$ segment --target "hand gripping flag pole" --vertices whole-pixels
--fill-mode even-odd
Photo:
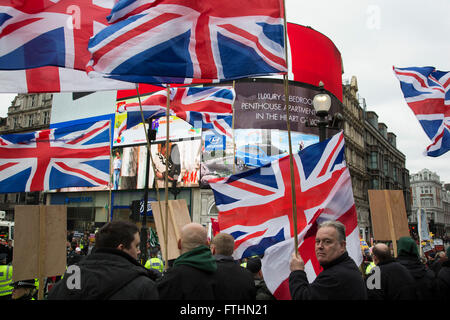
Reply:
[[[288,42],[287,35],[287,30],[286,11],[285,0],[283,0],[284,32],[284,40],[286,68],[287,70],[286,74],[283,75],[285,96],[285,106],[287,118],[287,124],[288,136],[289,148],[290,170],[291,185],[292,195],[292,215],[293,219],[294,241],[294,245],[296,255],[298,255],[298,243],[297,220],[297,213],[296,196],[295,185],[294,166],[294,162],[292,150],[291,134],[290,125],[289,102],[289,87],[288,72],[289,68],[288,63],[288,51],[287,46]]]

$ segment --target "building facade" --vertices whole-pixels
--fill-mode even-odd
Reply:
[[[364,120],[365,136],[366,163],[368,175],[368,181],[366,194],[368,190],[402,190],[403,194],[407,217],[411,216],[411,195],[409,177],[409,171],[405,166],[405,155],[397,149],[396,142],[396,136],[393,132],[388,132],[386,124],[378,121],[378,115],[372,111],[366,111]]]
[[[423,208],[427,215],[428,229],[438,238],[450,237],[450,213],[449,209],[450,191],[446,190],[444,183],[440,181],[439,175],[426,168],[410,176],[410,182],[413,202],[412,205],[412,211],[415,213],[419,208]],[[410,225],[417,228],[417,214],[412,214],[409,220]]]
[[[345,153],[347,164],[351,175],[353,192],[357,214],[358,225],[360,229],[360,236],[364,239],[368,239],[371,223],[369,213],[369,204],[367,191],[368,187],[368,175],[366,165],[364,115],[364,110],[360,103],[358,92],[357,78],[353,76],[350,81],[343,84],[343,99],[344,133],[346,146]]]

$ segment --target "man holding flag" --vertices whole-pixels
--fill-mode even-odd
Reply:
[[[323,270],[311,284],[308,283],[304,262],[300,255],[293,253],[290,265],[291,273],[289,277],[289,286],[292,299],[299,300],[360,300],[367,300],[367,293],[365,284],[357,265],[349,256],[346,250],[345,226],[341,222],[329,220],[320,224],[318,228],[315,240],[315,250],[316,256]]]

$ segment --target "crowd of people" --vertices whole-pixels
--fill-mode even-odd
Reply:
[[[153,247],[145,267],[139,262],[140,250],[140,236],[138,227],[133,223],[122,221],[114,221],[106,224],[95,233],[95,247],[87,235],[76,238],[68,236],[68,254],[67,265],[77,268],[67,268],[67,272],[55,283],[46,296],[47,300],[106,300],[276,300],[265,284],[261,268],[262,261],[260,256],[249,257],[244,263],[233,258],[235,242],[231,235],[223,233],[216,234],[210,242],[206,230],[201,224],[193,223],[185,225],[180,231],[180,238],[177,244],[181,255],[165,266],[158,249]],[[358,267],[346,250],[345,225],[336,221],[327,221],[318,226],[315,243],[315,253],[322,270],[312,282],[308,281],[304,262],[300,254],[293,252],[290,260],[289,291],[293,300],[450,300],[450,248],[445,252],[439,252],[424,261],[420,255],[416,242],[411,237],[402,237],[397,243],[396,255],[386,243],[378,243],[373,246],[362,265]],[[9,284],[12,296],[14,290],[23,292],[22,298],[34,299],[37,285],[32,280]],[[7,267],[6,257],[3,253],[1,263]]]

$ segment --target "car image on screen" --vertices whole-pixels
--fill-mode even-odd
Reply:
[[[253,144],[251,145],[244,145],[237,147],[235,158],[235,162],[239,170],[244,170],[249,167],[259,167],[267,164],[288,154],[287,152],[284,152],[272,145],[262,144]]]

